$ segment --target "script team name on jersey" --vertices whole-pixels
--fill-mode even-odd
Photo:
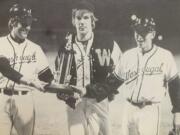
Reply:
[[[36,62],[37,60],[35,51],[33,54],[30,54],[22,56],[15,55],[15,59],[14,57],[10,57],[9,59],[11,66],[12,64],[23,63],[27,63],[27,64]]]
[[[133,69],[129,69],[125,74],[125,76],[126,80],[133,79],[131,78],[136,78],[140,72],[143,73],[145,74],[143,75],[156,75],[163,74],[163,69],[164,63],[159,64],[161,65],[153,65],[155,66],[151,65],[153,66],[150,65],[145,67],[141,69],[135,70],[135,67],[133,71]]]

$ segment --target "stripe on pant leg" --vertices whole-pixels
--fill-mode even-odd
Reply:
[[[157,124],[157,128],[156,135],[158,135],[159,131],[160,118],[160,110],[158,105],[157,109],[158,113]]]

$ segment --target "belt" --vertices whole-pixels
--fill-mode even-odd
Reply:
[[[145,101],[135,102],[129,99],[126,100],[133,105],[138,107],[141,108],[142,108],[148,105],[151,105],[155,103],[159,103],[159,102]]]
[[[3,94],[11,96],[14,95],[25,95],[29,92],[27,91],[18,91],[10,89],[0,89],[0,94]]]

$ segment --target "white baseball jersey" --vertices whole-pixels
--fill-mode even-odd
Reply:
[[[138,102],[146,100],[158,102],[160,102],[165,94],[167,86],[167,83],[177,76],[178,74],[177,68],[172,53],[167,50],[162,48],[155,45],[154,45],[153,49],[143,55],[138,47],[130,50],[124,53],[121,60],[115,69],[114,73],[116,74],[119,79],[121,79],[125,81],[125,85],[128,98],[135,102]]]
[[[28,91],[32,90],[32,87],[27,86],[20,84],[16,84],[12,81],[9,80],[1,74],[0,75],[0,91],[1,89],[0,96],[0,134],[7,135],[11,134],[12,130],[12,123],[18,134],[28,135],[32,135],[34,130],[35,116],[34,103],[31,92],[25,93],[27,94],[23,94],[22,95],[23,91]],[[1,37],[0,40],[0,56],[3,56],[9,59],[11,67],[12,67],[26,77],[28,77],[31,79],[35,79],[45,71],[47,70],[49,66],[45,55],[40,47],[27,39],[25,39],[25,41],[21,43],[20,44],[16,42],[8,35],[9,36]],[[15,91],[19,91],[18,94],[15,94],[11,96],[5,94],[5,90],[8,91],[6,88],[14,88]]]
[[[46,70],[49,66],[45,55],[40,47],[41,46],[39,46],[27,39],[22,43],[19,44],[16,42],[8,35],[9,36],[1,37],[0,40],[0,55],[2,55],[9,59],[10,63],[10,64],[15,70],[19,72],[23,75],[30,78],[37,78],[38,74],[39,74]],[[0,88],[12,87],[14,84],[15,83],[9,80],[1,74],[0,77]],[[23,85],[21,85],[15,84],[16,89],[21,90],[21,89],[24,90],[24,89]]]

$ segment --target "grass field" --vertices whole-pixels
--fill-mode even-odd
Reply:
[[[68,135],[67,128],[67,124],[66,105],[61,101],[57,100],[56,96],[53,94],[42,94],[38,92],[34,92],[34,97],[36,105],[36,118],[35,135]],[[120,135],[121,131],[121,118],[123,117],[121,111],[122,113],[123,105],[123,97],[124,93],[120,90],[120,93],[113,102],[110,103],[110,112],[112,124],[112,129],[113,135]],[[161,126],[160,135],[167,135],[169,130],[171,129],[172,123],[171,105],[169,99],[168,95],[164,100],[162,104],[161,119]],[[52,63],[49,64],[53,64],[51,57],[48,57]],[[175,60],[179,60],[179,56],[177,56]],[[178,66],[180,70],[180,63],[178,63]],[[48,54],[48,56],[52,56],[52,54]],[[16,133],[13,134],[16,135]]]

